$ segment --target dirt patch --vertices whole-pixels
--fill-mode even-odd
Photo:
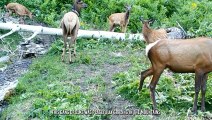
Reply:
[[[4,101],[3,100],[6,96],[10,96],[11,91],[15,88],[18,82],[17,79],[23,75],[28,70],[29,66],[31,63],[31,59],[28,59],[24,60],[16,61],[12,64],[8,66],[10,67],[8,67],[3,71],[4,72],[0,71],[0,102],[1,100],[0,105],[0,115],[2,111],[6,106],[8,104]]]
[[[108,99],[104,102],[108,102],[109,110],[117,110],[136,109],[136,106],[123,98],[115,92],[115,88],[112,80],[112,76],[117,73],[125,71],[129,68],[130,64],[129,63],[127,64],[121,64],[115,65],[105,64],[104,67],[103,67],[106,73],[106,77],[105,75],[104,79],[107,84],[106,86],[106,93],[104,97]],[[131,115],[112,115],[111,120],[120,120],[120,119],[124,120],[128,120],[134,117]]]
[[[94,110],[117,110],[115,111],[124,110],[128,110],[137,109],[137,108],[134,104],[127,100],[123,98],[118,94],[117,94],[115,89],[115,85],[112,79],[112,76],[117,73],[125,71],[130,67],[130,63],[126,64],[127,63],[121,63],[113,65],[109,64],[104,64],[100,66],[93,68],[92,69],[90,65],[83,65],[83,64],[77,67],[77,69],[72,69],[69,71],[73,74],[74,73],[79,73],[83,74],[80,79],[75,80],[74,79],[73,84],[80,87],[83,92],[88,92],[89,90],[94,91],[92,97],[92,102],[89,109]],[[115,120],[128,120],[133,118],[135,116],[131,115],[112,115],[106,119]],[[90,78],[94,78],[98,76],[100,75],[103,81],[98,81],[104,83],[102,84],[95,81],[89,83],[85,80],[89,80]],[[103,86],[103,90],[101,89]]]

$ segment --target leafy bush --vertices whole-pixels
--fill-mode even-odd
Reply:
[[[209,0],[205,0],[200,2],[199,0],[186,0],[188,1],[180,0],[177,1],[165,0],[156,1],[152,0],[118,0],[120,1],[113,0],[107,1],[109,0],[83,0],[88,4],[88,8],[84,9],[81,13],[81,28],[86,29],[98,29],[107,30],[109,29],[108,20],[109,15],[113,13],[120,12],[124,12],[125,10],[124,6],[132,4],[133,6],[130,14],[130,21],[128,27],[128,32],[136,33],[141,31],[141,24],[138,18],[142,16],[147,19],[148,18],[153,18],[157,20],[152,27],[166,27],[177,26],[176,21],[177,21],[182,25],[185,30],[192,34],[196,36],[212,36],[212,17],[211,13],[212,9],[212,2]],[[33,0],[29,1],[23,0],[14,1],[20,3],[26,6],[31,10],[38,20],[42,21],[55,27],[59,27],[60,20],[66,12],[70,11],[73,1],[71,0],[64,1],[62,0]],[[4,0],[0,2],[2,8],[10,1]]]
[[[53,43],[52,43],[50,48],[48,52],[48,54],[61,54],[63,50],[63,41],[60,39],[57,40]]]
[[[188,1],[180,3],[180,6],[182,7],[177,8],[177,11],[173,13],[174,14],[170,17],[170,21],[172,22],[168,22],[166,23],[170,25],[172,24],[176,22],[174,21],[177,21],[184,27],[186,31],[188,31],[197,36],[212,36],[212,25],[211,20],[212,22],[212,16],[210,11],[212,11],[212,2],[210,2],[206,0],[207,1],[200,1],[202,2],[197,1],[193,2],[194,1]]]
[[[200,1],[190,1],[192,0],[186,1],[181,0],[177,1],[161,0],[162,1],[146,0],[135,0],[132,2],[127,0],[117,1],[112,1],[114,0],[109,1],[109,2],[105,0],[92,2],[93,1],[85,0],[89,5],[89,7],[82,12],[82,17],[84,21],[88,21],[87,23],[91,27],[95,29],[101,29],[108,30],[109,26],[108,24],[108,20],[107,20],[110,14],[117,12],[125,12],[124,5],[128,4],[133,3],[133,7],[131,11],[130,21],[128,27],[128,31],[131,32],[135,33],[137,32],[141,32],[141,24],[139,20],[138,21],[139,16],[142,16],[147,19],[148,18],[152,18],[156,19],[156,21],[153,26],[166,27],[177,26],[176,21],[178,21],[185,29],[186,30],[193,34],[197,36],[204,36],[202,35],[212,36],[211,30],[212,28],[211,24],[212,16],[210,13],[212,4],[212,2],[207,0],[199,2]],[[108,8],[109,9],[104,9],[104,8]]]
[[[212,9],[212,4],[211,0],[205,0],[200,2],[199,0],[177,0],[179,1],[165,0],[156,1],[152,0],[118,0],[84,0],[88,5],[89,7],[81,12],[81,28],[86,29],[95,29],[108,30],[108,16],[115,12],[124,12],[124,5],[133,3],[133,7],[131,13],[130,22],[128,26],[128,32],[134,33],[141,32],[141,22],[138,20],[139,16],[144,16],[144,18],[153,18],[157,20],[153,25],[153,27],[165,27],[176,26],[176,20],[191,34],[198,36],[208,36],[212,37],[212,17],[211,13]],[[51,116],[48,112],[48,110],[54,110],[55,108],[66,109],[83,109],[89,107],[89,97],[83,93],[80,93],[78,86],[74,86],[68,82],[70,80],[67,66],[59,62],[61,58],[56,54],[61,54],[62,48],[63,47],[62,42],[58,40],[53,44],[47,57],[40,59],[32,65],[29,73],[22,78],[16,90],[17,94],[11,101],[14,103],[27,99],[31,100],[35,98],[35,102],[29,107],[30,111],[27,111],[25,118],[30,119],[35,118],[46,119],[46,115],[53,119],[80,119],[79,116]],[[77,50],[81,50],[79,54],[80,59],[78,63],[93,65],[100,65],[100,63],[118,64],[124,61],[130,62],[130,68],[125,72],[114,74],[112,78],[115,83],[118,93],[124,97],[136,103],[139,108],[150,108],[152,104],[147,87],[149,85],[148,80],[145,80],[143,90],[139,93],[137,92],[140,69],[144,70],[148,67],[144,60],[145,60],[143,49],[140,50],[145,45],[141,42],[135,41],[131,43],[126,42],[103,40],[96,41],[96,40],[85,41],[79,39],[77,45]],[[192,105],[192,98],[194,94],[194,75],[186,74],[174,74],[172,78],[169,78],[163,74],[160,79],[157,89],[158,95],[156,95],[159,109],[163,110],[166,115],[173,111],[179,111],[179,114],[186,116],[186,113]],[[33,0],[29,1],[23,0],[15,0],[18,2],[28,7],[33,13],[37,19],[55,27],[59,27],[59,22],[65,12],[70,11],[72,0],[65,1],[61,0]],[[124,59],[121,57],[111,58],[109,52],[116,52],[120,48],[124,49],[124,51],[128,51],[131,46],[135,55],[129,55]],[[211,106],[212,100],[211,87],[208,88],[206,95],[206,109],[211,111],[210,104]],[[1,7],[9,2],[8,0],[2,0],[0,3]],[[207,84],[209,87],[212,83],[209,79]],[[91,79],[90,83],[101,78]],[[9,111],[4,111],[10,113],[13,109],[12,106]],[[28,87],[31,85],[38,85],[35,87]],[[93,49],[99,49],[94,51],[87,51]],[[208,78],[211,79],[211,73]],[[100,53],[99,50],[105,51]],[[49,82],[49,86],[45,84]],[[105,56],[101,57],[103,53]],[[137,49],[140,51],[137,53]]]

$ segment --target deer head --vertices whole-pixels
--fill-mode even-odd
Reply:
[[[88,5],[81,0],[75,0],[73,8],[75,10],[79,13],[80,13],[81,8],[87,8]]]

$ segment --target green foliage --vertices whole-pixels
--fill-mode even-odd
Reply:
[[[73,84],[73,80],[80,80],[84,77],[86,84],[97,85],[101,86],[100,91],[101,94],[108,91],[104,91],[107,84],[103,81],[103,77],[108,75],[100,70],[100,74],[91,77],[90,72],[105,65],[119,65],[121,66],[128,65],[128,69],[118,73],[110,73],[116,90],[118,94],[136,104],[141,109],[151,109],[152,103],[151,99],[149,95],[150,91],[148,87],[150,80],[146,79],[142,91],[138,92],[139,79],[141,70],[147,69],[150,64],[144,55],[144,50],[145,44],[140,41],[126,41],[99,39],[101,40],[93,40],[77,39],[77,56],[74,64],[69,65],[65,64],[60,61],[60,56],[63,46],[62,40],[55,41],[51,46],[49,53],[45,56],[34,61],[29,71],[20,81],[15,91],[15,96],[9,98],[10,106],[5,110],[2,118],[25,119],[84,119],[87,117],[74,115],[68,116],[61,116],[53,115],[48,111],[59,109],[80,110],[88,108],[95,90],[91,90],[86,94],[80,90],[79,86]],[[127,4],[133,4],[127,33],[134,33],[141,32],[141,24],[138,19],[141,15],[145,18],[153,18],[157,20],[152,27],[165,27],[176,26],[176,20],[191,34],[198,36],[212,36],[212,17],[211,13],[212,9],[212,2],[209,0],[200,1],[196,0],[180,0],[176,1],[170,0],[158,0],[160,1],[148,0],[85,0],[89,7],[81,11],[81,29],[88,29],[108,30],[108,16],[113,13],[125,11],[124,6]],[[156,95],[158,107],[163,114],[162,116],[166,118],[167,114],[175,116],[183,116],[179,119],[185,119],[193,103],[194,89],[194,74],[174,74],[171,76],[163,73],[156,88]],[[30,1],[22,0],[15,0],[28,7],[33,13],[37,19],[55,27],[59,26],[60,20],[64,14],[69,11],[72,5],[72,0],[65,1],[61,0],[34,0]],[[211,113],[212,95],[212,88],[208,86],[206,96],[206,109]],[[97,119],[110,118],[107,116],[92,115],[89,119]],[[86,76],[81,70],[82,64],[89,68]],[[210,86],[212,85],[211,79],[212,77],[210,73],[207,85]],[[0,1],[1,7],[10,1],[7,0]],[[137,116],[133,119],[149,119],[143,116]],[[199,112],[201,117],[209,113],[203,113]],[[78,70],[77,72],[71,72],[72,68]]]
[[[87,55],[80,54],[80,60],[82,64],[90,64],[91,62],[91,56]]]
[[[76,118],[80,119],[81,117],[75,115],[69,116],[59,116],[52,114],[53,110],[80,110],[84,109],[88,106],[89,100],[89,96],[86,95],[79,91],[78,87],[71,84],[67,75],[67,67],[63,63],[58,64],[58,60],[59,56],[53,56],[49,55],[49,56],[35,60],[30,68],[30,72],[29,72],[20,80],[18,85],[15,91],[15,96],[9,99],[10,104],[22,104],[19,110],[23,107],[27,107],[27,112],[23,115],[17,116],[17,114],[11,116],[11,119],[21,119],[25,118],[30,119],[36,118],[43,119],[51,118],[52,119],[60,119],[67,118],[72,119]],[[33,101],[30,106],[27,106],[28,100]],[[10,112],[10,108],[9,110],[4,111],[5,113]],[[25,101],[23,103],[20,101]]]
[[[100,106],[104,106],[104,103],[99,103],[91,100],[95,99],[97,94],[101,95],[104,100],[111,100],[107,90],[108,82],[112,83],[115,92],[136,105],[140,109],[152,109],[152,102],[150,96],[150,91],[148,87],[149,86],[150,78],[146,78],[142,91],[138,92],[139,80],[141,71],[147,69],[150,64],[144,55],[143,43],[138,42],[130,43],[126,41],[112,41],[102,40],[96,41],[92,39],[91,40],[79,39],[77,46],[77,56],[75,62],[70,65],[67,63],[61,63],[60,56],[62,45],[60,40],[55,41],[52,46],[49,53],[45,56],[41,58],[35,59],[28,73],[21,78],[13,96],[8,99],[10,104],[3,114],[2,119],[8,118],[15,119],[84,119],[90,117],[86,119],[97,119],[110,118],[110,115],[92,115],[88,116],[78,115],[53,115],[51,110],[83,110],[88,109],[91,104],[96,104]],[[159,110],[163,114],[158,118],[162,120],[167,118],[178,119],[185,119],[190,116],[186,116],[191,113],[190,110],[193,104],[194,88],[194,74],[171,74],[167,71],[164,71],[156,87],[156,100]],[[200,112],[196,118],[206,117],[211,115],[211,108],[210,108],[212,101],[211,87],[208,87],[206,94],[206,109],[209,112]],[[145,119],[150,119],[150,116],[135,116],[134,120]],[[211,78],[211,74],[209,74],[209,79],[206,86],[212,86]],[[122,53],[122,56],[117,57],[114,53]],[[120,72],[114,73],[110,70],[114,69]],[[199,98],[198,107],[200,104],[200,100]],[[113,81],[105,81],[109,79]],[[82,91],[82,89],[86,89],[86,91]]]
[[[54,41],[54,43],[52,43],[50,48],[48,52],[48,54],[61,54],[63,50],[64,44],[63,46],[63,41],[60,39],[56,39],[58,40]]]
[[[166,27],[177,26],[176,21],[177,21],[188,31],[196,36],[201,36],[205,35],[210,36],[212,35],[211,32],[212,31],[211,22],[210,22],[212,18],[210,13],[212,4],[212,2],[207,0],[199,2],[200,1],[187,1],[179,0],[181,1],[163,0],[158,1],[150,0],[135,0],[131,2],[127,0],[117,1],[109,0],[111,1],[102,0],[104,1],[97,1],[93,2],[84,0],[89,4],[89,7],[82,12],[82,15],[83,21],[87,21],[88,26],[89,26],[95,29],[102,29],[107,30],[109,29],[108,20],[107,20],[110,14],[118,12],[125,12],[124,5],[133,3],[133,6],[130,15],[130,21],[128,27],[128,31],[131,32],[135,33],[137,32],[141,32],[141,24],[138,18],[142,16],[147,19],[148,18],[153,18],[157,21],[154,23],[154,27]],[[104,9],[104,8],[108,8],[109,9]]]
[[[212,21],[212,16],[210,11],[212,11],[211,5],[212,7],[212,2],[205,0],[207,1],[200,1],[202,2],[196,1],[188,1],[180,3],[181,8],[177,8],[177,10],[172,16],[170,19],[171,22],[172,20],[172,24],[176,22],[174,21],[178,21],[185,29],[186,30],[197,36],[211,36],[212,34],[211,32],[212,30],[211,22],[209,21]]]
[[[138,18],[142,15],[145,19],[152,18],[156,20],[153,27],[168,27],[177,26],[177,20],[189,34],[197,36],[212,36],[212,23],[211,25],[212,17],[211,13],[212,9],[212,2],[209,0],[200,1],[196,0],[186,0],[188,1],[180,0],[176,1],[170,0],[162,0],[158,1],[150,0],[118,0],[120,1],[112,0],[83,0],[88,4],[88,8],[82,10],[81,15],[81,29],[95,29],[108,30],[109,28],[108,17],[113,13],[121,12],[125,12],[124,5],[132,5],[132,9],[130,15],[130,20],[127,31],[133,33],[141,32],[141,24]],[[59,24],[61,19],[65,13],[71,10],[73,2],[72,0],[65,1],[61,0],[34,0],[30,1],[22,0],[17,0],[14,2],[18,2],[26,6],[31,10],[38,20],[42,21],[55,27],[59,27]],[[2,8],[10,1],[4,0],[0,2]],[[115,31],[119,31],[118,27]]]
[[[139,83],[140,82],[136,81],[134,82],[133,82],[123,85],[118,88],[118,93],[119,93],[124,97],[131,100],[132,101],[134,101],[137,105],[138,106],[142,109],[151,109],[151,105],[152,103],[150,98],[149,97],[149,91],[146,89],[141,92],[140,91],[138,95],[138,87]],[[144,103],[146,104],[143,104]]]
[[[49,24],[54,26],[55,27],[59,27],[59,22],[54,22],[59,20],[61,19],[63,14],[69,11],[66,11],[71,9],[71,4],[70,6],[72,0],[63,1],[59,0],[45,0],[44,3],[42,3],[40,7],[39,6],[40,10],[38,16],[39,19]]]
[[[127,74],[125,73],[116,73],[118,74],[114,74],[112,78],[113,80],[114,81],[120,85],[122,85],[128,83],[126,80],[127,80]]]

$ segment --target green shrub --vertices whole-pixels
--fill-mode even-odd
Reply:
[[[63,49],[63,41],[60,39],[59,39],[55,41],[51,46],[49,50],[48,54],[58,54],[62,53]]]
[[[91,56],[82,54],[80,54],[80,62],[83,64],[90,64],[91,62],[91,58],[92,60]]]
[[[186,0],[188,1],[180,0],[176,1],[168,0],[162,0],[158,1],[150,0],[118,0],[120,1],[114,0],[83,0],[88,4],[88,8],[82,10],[81,15],[81,29],[95,29],[108,30],[109,28],[108,22],[108,18],[112,13],[123,12],[125,11],[124,5],[133,5],[130,15],[130,20],[127,31],[132,33],[136,33],[141,32],[141,24],[138,18],[142,16],[146,19],[153,18],[157,21],[153,25],[153,27],[166,27],[177,26],[176,21],[178,21],[186,31],[196,36],[212,36],[212,23],[211,25],[212,17],[211,13],[212,9],[212,2],[209,0],[205,0],[200,2],[199,0]],[[24,5],[30,9],[36,17],[37,19],[55,27],[59,27],[60,20],[65,13],[71,10],[73,2],[72,0],[62,1],[64,0],[33,0],[29,1],[23,0],[17,0],[15,1]],[[9,2],[8,0],[4,0],[0,2],[1,8]],[[119,31],[118,27],[115,31]]]

